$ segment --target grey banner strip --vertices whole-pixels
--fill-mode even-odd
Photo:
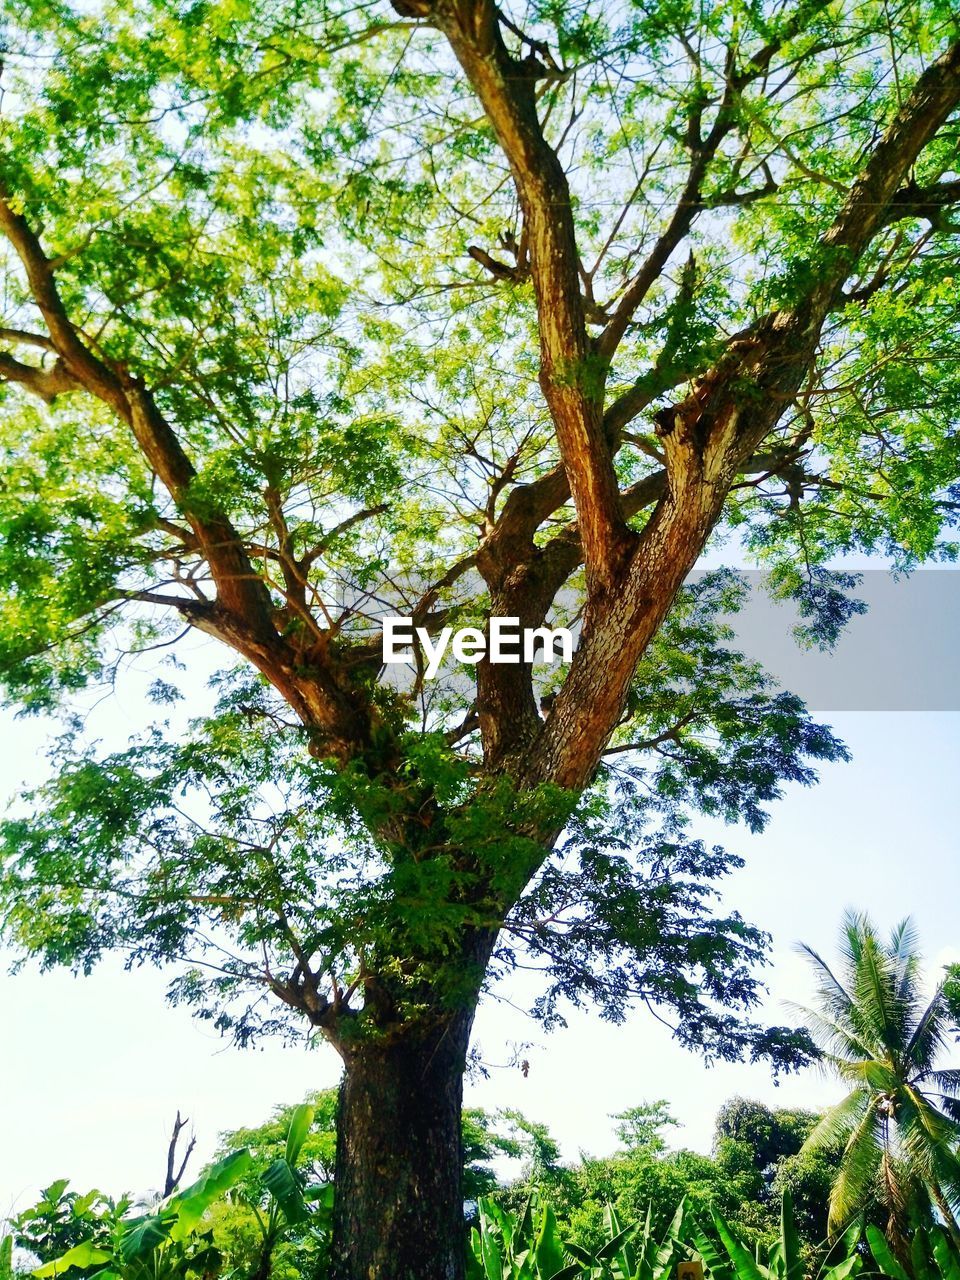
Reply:
[[[725,619],[737,635],[731,644],[762,665],[785,688],[799,695],[813,711],[960,711],[960,572],[948,569],[922,569],[902,578],[881,570],[861,571],[858,584],[848,593],[868,606],[865,612],[848,620],[832,652],[799,647],[792,630],[801,620],[793,602],[777,603],[767,594],[761,572],[739,571],[738,576],[750,586],[749,598],[740,613]]]

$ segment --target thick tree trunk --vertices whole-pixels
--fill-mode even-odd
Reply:
[[[346,1068],[341,1088],[337,1151],[332,1280],[460,1280],[464,1273],[465,1231],[461,1188],[462,1166],[461,1106],[463,1076],[473,1010],[448,1015],[429,1028],[411,1027],[376,1040],[355,1043],[344,1053]]]

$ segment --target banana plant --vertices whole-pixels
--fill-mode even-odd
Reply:
[[[647,1280],[669,1280],[675,1265],[685,1254],[680,1243],[686,1227],[687,1206],[682,1202],[667,1230],[658,1239],[652,1231],[650,1211],[643,1226],[623,1225],[612,1206],[607,1206],[604,1215],[605,1241],[595,1252],[561,1239],[552,1210],[547,1205],[535,1209],[531,1201],[519,1218],[489,1200],[481,1200],[479,1226],[472,1231],[470,1280]]]
[[[103,1242],[82,1241],[61,1256],[32,1272],[36,1280],[54,1280],[72,1269],[90,1280],[190,1280],[210,1280],[221,1270],[222,1258],[213,1242],[212,1233],[198,1231],[201,1220],[209,1207],[239,1181],[252,1163],[249,1151],[241,1150],[210,1166],[197,1182],[170,1197],[148,1214],[118,1221],[111,1237]]]
[[[864,1261],[858,1249],[863,1230],[861,1220],[855,1220],[831,1247],[813,1276],[807,1276],[789,1190],[785,1191],[782,1202],[780,1237],[768,1251],[766,1264],[747,1248],[718,1211],[712,1213],[713,1224],[720,1248],[709,1234],[696,1226],[691,1232],[691,1243],[702,1261],[707,1280],[851,1280],[863,1270]],[[905,1276],[891,1280],[907,1280]]]
[[[891,1280],[960,1280],[960,1251],[947,1233],[939,1226],[934,1226],[924,1231],[915,1231],[910,1246],[910,1266],[909,1270],[895,1256],[882,1232],[873,1225],[866,1227],[867,1242],[873,1258],[883,1275]]]
[[[472,1229],[468,1257],[468,1280],[573,1280],[584,1275],[583,1269],[577,1261],[568,1261],[567,1249],[560,1237],[554,1213],[549,1205],[535,1205],[532,1197],[519,1217],[487,1198],[479,1200],[479,1225]]]
[[[302,1104],[293,1110],[285,1142],[284,1154],[273,1161],[258,1179],[268,1198],[266,1206],[258,1202],[257,1197],[240,1190],[235,1195],[253,1212],[262,1237],[259,1260],[251,1280],[269,1280],[274,1252],[278,1244],[294,1229],[306,1227],[322,1254],[332,1225],[333,1184],[308,1186],[297,1164],[315,1117],[315,1108],[308,1104]]]
[[[682,1244],[689,1228],[687,1204],[682,1201],[664,1234],[657,1238],[652,1229],[651,1212],[649,1208],[643,1225],[623,1225],[613,1207],[608,1205],[604,1212],[605,1241],[594,1253],[573,1244],[566,1244],[567,1252],[581,1263],[583,1280],[670,1280],[677,1263],[688,1255]]]

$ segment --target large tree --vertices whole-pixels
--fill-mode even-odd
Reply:
[[[681,589],[714,529],[732,527],[828,639],[851,606],[824,567],[837,551],[878,550],[906,566],[938,553],[958,471],[954,204],[960,46],[948,4],[740,0],[714,4],[385,0],[5,0],[0,221],[4,250],[1,663],[10,699],[43,711],[126,669],[123,652],[173,652],[183,631],[200,631],[236,656],[211,709],[185,736],[158,724],[125,751],[100,755],[73,730],[57,744],[55,777],[5,829],[6,936],[26,952],[85,970],[110,949],[136,962],[191,958],[173,993],[242,1039],[304,1019],[343,1055],[335,1255],[338,1280],[461,1274],[459,1102],[473,1014],[484,979],[523,962],[549,971],[538,1012],[555,1021],[569,998],[618,1018],[637,995],[708,1055],[770,1054],[789,1066],[804,1044],[735,1016],[755,1003],[762,934],[710,909],[711,881],[735,862],[686,834],[689,806],[758,824],[783,779],[805,780],[841,747],[724,643],[720,616],[737,589],[722,577]],[[580,643],[569,669],[478,662],[428,681],[422,660],[406,680],[382,665],[381,618],[406,613],[427,633],[496,616],[577,625]],[[156,698],[175,697],[173,677],[156,682]]]

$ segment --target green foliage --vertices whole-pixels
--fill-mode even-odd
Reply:
[[[231,1260],[233,1268],[246,1269],[258,1280],[284,1280],[289,1276],[311,1275],[323,1267],[329,1242],[333,1202],[333,1168],[337,1090],[325,1090],[296,1106],[277,1108],[272,1119],[257,1129],[236,1131],[221,1135],[221,1152],[243,1152],[247,1162],[246,1175],[232,1186],[228,1198],[207,1215],[214,1239]]]
[[[39,1256],[43,1264],[32,1273],[41,1280],[64,1276],[96,1280],[209,1280],[225,1271],[227,1276],[248,1276],[252,1280],[319,1275],[323,1270],[331,1225],[333,1185],[329,1179],[316,1185],[307,1176],[318,1153],[326,1150],[325,1133],[313,1134],[315,1107],[307,1103],[279,1110],[275,1121],[251,1133],[262,1140],[256,1154],[232,1141],[238,1135],[228,1135],[227,1150],[205,1169],[198,1180],[147,1211],[131,1218],[128,1198],[115,1204],[94,1191],[81,1198],[66,1191],[66,1182],[51,1184],[39,1202],[12,1221],[18,1244]],[[252,1245],[243,1228],[244,1211],[256,1226],[256,1239]],[[63,1242],[79,1236],[79,1240],[63,1251]],[[320,1104],[335,1099],[335,1091],[329,1091]],[[281,1152],[273,1156],[271,1145]]]
[[[580,1268],[568,1268],[553,1211],[549,1205],[529,1202],[519,1217],[490,1200],[481,1199],[479,1207],[479,1224],[471,1229],[468,1273],[472,1280],[567,1280],[568,1275],[577,1274]]]
[[[41,1280],[72,1274],[102,1280],[184,1280],[192,1276],[200,1280],[218,1275],[224,1261],[208,1229],[201,1229],[201,1221],[209,1209],[242,1177],[250,1162],[249,1153],[240,1150],[210,1166],[197,1182],[179,1191],[148,1212],[132,1217],[126,1214],[131,1202],[122,1200],[116,1207],[93,1192],[86,1197],[66,1198],[65,1183],[55,1184],[44,1193],[43,1201],[14,1221],[24,1223],[20,1243],[31,1249],[35,1239],[45,1250],[52,1235],[63,1233],[65,1211],[85,1226],[90,1235],[58,1256],[45,1261],[32,1273]]]
[[[603,1157],[582,1155],[574,1164],[560,1165],[549,1131],[526,1120],[516,1133],[536,1133],[543,1159],[530,1139],[511,1153],[525,1160],[520,1174],[495,1196],[498,1203],[518,1212],[535,1191],[549,1197],[565,1238],[583,1248],[596,1250],[603,1242],[608,1207],[626,1222],[649,1220],[653,1232],[665,1231],[681,1199],[698,1220],[706,1220],[715,1208],[751,1248],[771,1248],[780,1233],[782,1195],[788,1194],[804,1260],[812,1261],[827,1233],[827,1208],[831,1186],[840,1164],[840,1151],[820,1151],[815,1156],[799,1154],[805,1138],[820,1117],[808,1112],[772,1108],[740,1097],[726,1104],[718,1114],[712,1155],[667,1147],[664,1134],[675,1122],[663,1100],[638,1105],[614,1117],[623,1148]],[[885,1222],[875,1209],[875,1221]]]
[[[793,1215],[807,1253],[827,1237],[829,1194],[840,1164],[840,1149],[826,1147],[806,1152],[802,1146],[820,1117],[806,1110],[772,1109],[758,1102],[738,1098],[724,1105],[717,1116],[714,1147],[717,1164],[746,1191],[746,1178],[754,1178],[754,1185],[742,1207],[722,1205],[724,1211],[740,1229],[769,1241],[773,1211],[786,1194],[790,1197]],[[869,1212],[879,1212],[875,1207],[863,1206]]]
[[[611,1117],[616,1121],[614,1132],[625,1149],[629,1152],[645,1151],[658,1154],[665,1150],[667,1145],[663,1133],[667,1128],[679,1126],[679,1122],[671,1114],[667,1100],[661,1099],[651,1103],[643,1103],[616,1114]]]
[[[301,1170],[308,1181],[315,1183],[332,1181],[335,1158],[338,1089],[332,1088],[310,1092],[301,1104],[276,1107],[268,1121],[255,1127],[232,1130],[221,1134],[216,1157],[221,1158],[236,1150],[245,1149],[250,1152],[251,1168],[241,1185],[252,1192],[265,1170],[279,1159]],[[288,1149],[291,1135],[297,1134],[293,1124],[298,1117],[301,1130],[308,1116],[310,1123],[300,1137],[295,1158],[290,1160]]]
[[[479,1225],[471,1232],[468,1273],[471,1280],[623,1280],[670,1280],[678,1263],[692,1258],[701,1262],[706,1280],[850,1280],[859,1275],[875,1275],[894,1280],[953,1280],[960,1271],[960,1249],[940,1227],[931,1226],[918,1230],[913,1237],[912,1256],[906,1270],[891,1252],[881,1231],[871,1225],[866,1228],[867,1255],[863,1246],[864,1226],[857,1220],[812,1259],[802,1249],[789,1192],[781,1201],[777,1237],[767,1249],[751,1249],[717,1209],[695,1215],[682,1200],[662,1235],[653,1234],[649,1212],[643,1224],[624,1225],[610,1205],[605,1209],[602,1241],[592,1250],[563,1239],[548,1205],[539,1200],[529,1201],[522,1214],[513,1214],[491,1201],[481,1201]]]
[[[39,1200],[12,1218],[10,1223],[16,1244],[47,1263],[70,1251],[73,1247],[87,1242],[100,1246],[113,1237],[119,1224],[131,1206],[131,1200],[126,1197],[114,1202],[96,1189],[82,1195],[69,1189],[68,1179],[58,1179],[42,1190]]]
[[[244,1044],[258,1034],[299,1031],[297,1014],[262,1002],[264,951],[273,972],[284,970],[292,939],[349,989],[361,956],[394,973],[413,1003],[425,972],[403,958],[421,952],[437,989],[453,1001],[466,978],[457,960],[456,940],[465,925],[489,922],[495,903],[464,896],[479,873],[461,869],[451,854],[411,860],[401,849],[384,850],[355,816],[399,801],[367,776],[337,775],[273,728],[266,693],[257,682],[224,680],[214,717],[192,721],[189,740],[169,741],[159,729],[128,750],[99,757],[68,734],[57,745],[58,775],[28,797],[32,813],[0,825],[6,936],[25,951],[86,973],[108,949],[122,945],[134,961],[163,963],[172,953],[197,960],[171,983],[171,996]],[[787,1069],[806,1060],[812,1046],[803,1034],[755,1028],[743,1015],[759,998],[754,966],[763,962],[768,938],[737,915],[714,915],[712,883],[743,864],[737,856],[687,836],[688,813],[720,792],[729,818],[748,811],[756,817],[777,793],[774,777],[811,781],[810,759],[842,755],[840,744],[785,695],[767,696],[763,675],[718,645],[716,612],[727,598],[716,584],[680,606],[699,645],[666,676],[656,666],[669,650],[657,648],[647,679],[659,689],[645,712],[652,735],[682,706],[690,718],[667,773],[610,773],[568,824],[565,839],[513,911],[494,960],[493,977],[546,958],[548,990],[535,1007],[549,1025],[562,1021],[562,1002],[595,1004],[606,1018],[622,1019],[636,990],[676,1012],[681,1039],[711,1056],[769,1056]],[[505,784],[479,798],[446,832],[455,847],[470,846],[495,878],[531,865],[530,841],[503,833],[529,813],[569,815],[569,800],[542,793],[521,798]],[[689,691],[689,677],[700,659],[716,678]],[[229,949],[204,927],[211,916],[236,939]],[[411,781],[411,788],[437,784],[434,773]],[[359,880],[347,871],[359,858],[365,873]],[[752,691],[731,702],[733,686]]]
[[[751,1024],[766,936],[711,901],[710,886],[738,865],[736,853],[702,848],[685,830],[697,810],[759,829],[784,783],[812,781],[818,762],[843,758],[840,743],[724,642],[717,583],[685,594],[642,661],[609,757],[572,822],[577,797],[548,784],[520,796],[500,765],[485,776],[472,670],[392,684],[380,673],[377,627],[385,611],[483,623],[493,603],[475,556],[506,507],[559,464],[556,429],[539,387],[539,329],[524,219],[495,137],[439,31],[383,6],[325,4],[307,18],[292,0],[3,0],[4,111],[0,185],[48,254],[65,316],[124,389],[145,388],[192,471],[182,486],[158,480],[157,459],[106,401],[71,388],[31,398],[30,381],[61,371],[29,278],[4,239],[3,414],[0,430],[0,675],[9,698],[26,711],[74,707],[76,692],[113,679],[128,654],[175,646],[185,625],[216,634],[269,678],[224,674],[215,708],[185,731],[161,723],[124,750],[98,749],[76,737],[58,744],[56,774],[3,828],[0,909],[5,939],[23,954],[86,971],[114,947],[141,963],[189,957],[171,995],[245,1044],[258,1033],[287,1033],[309,1005],[258,1001],[268,977],[307,963],[313,1003],[353,1034],[370,1034],[372,1019],[348,1004],[360,969],[378,974],[400,1019],[475,998],[481,979],[457,952],[470,930],[501,931],[496,973],[530,961],[548,971],[537,1014],[555,1024],[570,1001],[617,1019],[639,991],[711,1057],[767,1056],[788,1069],[810,1057],[807,1038]],[[656,418],[729,352],[729,337],[815,288],[838,255],[823,240],[871,148],[910,84],[941,50],[950,18],[940,0],[920,6],[894,31],[876,0],[784,10],[753,4],[568,4],[550,0],[503,15],[502,40],[516,62],[550,48],[537,106],[568,183],[591,341],[648,254],[668,247],[610,365],[578,356],[563,375],[608,410],[629,393],[642,401],[612,460],[624,488],[651,480],[663,465]],[[720,521],[772,568],[774,591],[801,601],[807,635],[829,642],[852,609],[849,582],[826,572],[837,553],[881,550],[902,566],[953,554],[960,384],[955,360],[957,230],[940,206],[932,215],[895,210],[851,266],[847,292],[829,312],[801,403],[790,396],[764,447],[787,458],[737,480]],[[258,583],[283,677],[212,599],[211,569],[195,533],[204,520],[229,531],[247,568],[220,581]],[[360,745],[337,778],[295,684],[305,681],[364,722]],[[569,552],[577,513],[563,498],[522,540],[524,553]],[[579,615],[585,583],[574,556],[547,603],[552,623]],[[910,181],[935,185],[952,172],[951,136],[936,134],[918,158]],[[161,703],[181,692],[174,668],[154,688]],[[702,164],[695,201],[688,198],[691,156]]]

